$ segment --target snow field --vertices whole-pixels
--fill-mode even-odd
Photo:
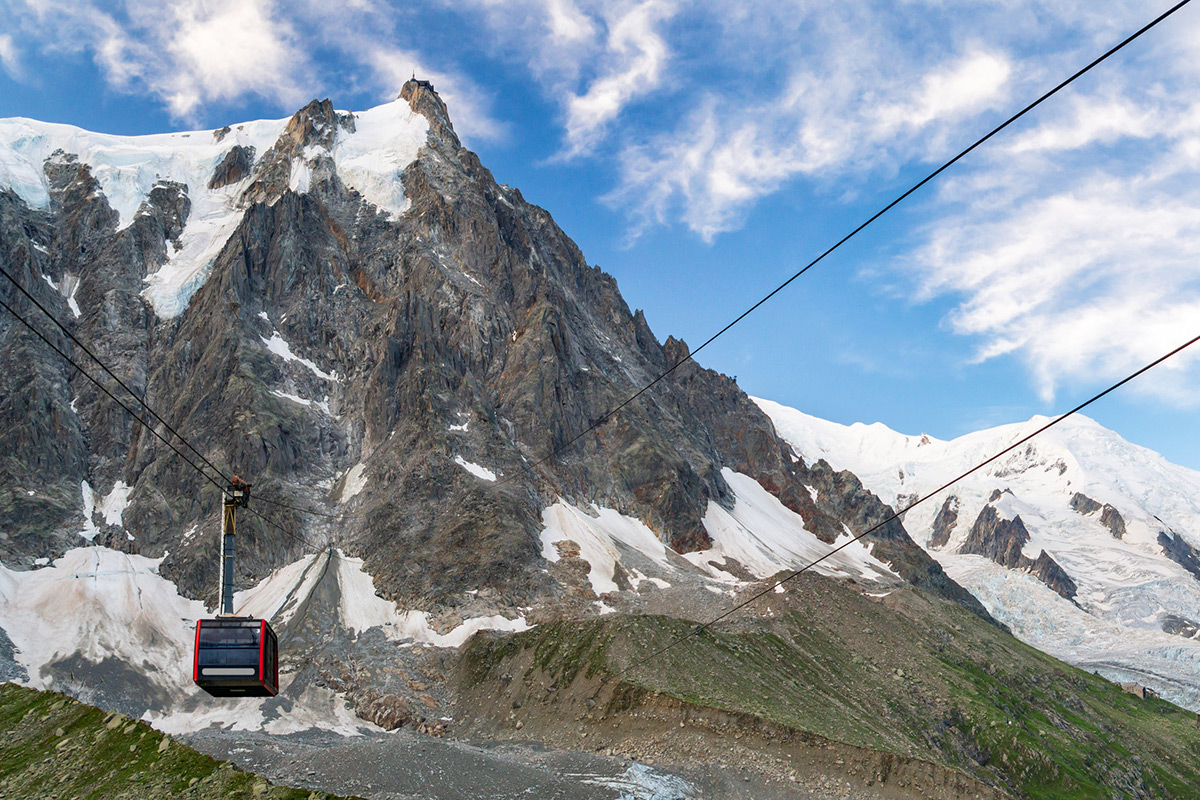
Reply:
[[[681,555],[707,576],[724,584],[738,581],[721,567],[731,558],[762,579],[807,564],[845,542],[844,538],[829,546],[803,528],[803,520],[748,476],[725,469],[722,474],[737,498],[732,513],[711,502],[703,523],[714,545],[709,550]],[[579,547],[579,557],[589,564],[589,581],[597,597],[619,590],[614,578],[617,563],[622,561],[623,551],[632,551],[650,560],[667,575],[679,569],[667,554],[676,555],[644,523],[615,511],[594,506],[590,514],[562,500],[543,510],[542,556],[553,563],[560,559],[559,543],[570,541]],[[815,568],[824,575],[873,580],[899,579],[897,575],[859,543],[852,544]],[[629,570],[634,591],[646,579],[665,589],[671,584],[660,578],[648,578],[637,570]]]
[[[47,567],[28,571],[11,570],[0,564],[0,625],[14,644],[16,662],[27,671],[29,685],[42,689],[59,688],[47,667],[75,656],[97,664],[108,658],[131,666],[177,701],[175,705],[145,717],[163,731],[181,733],[216,724],[234,729],[285,733],[317,727],[349,735],[372,725],[356,718],[339,695],[318,687],[305,687],[298,701],[267,715],[259,698],[212,703],[192,684],[191,668],[195,620],[212,616],[202,603],[180,596],[174,584],[159,575],[161,561],[94,546],[73,549]],[[443,634],[433,629],[424,611],[400,609],[375,594],[371,576],[362,570],[362,562],[338,552],[335,558],[328,552],[308,554],[276,571],[251,588],[234,594],[237,614],[267,618],[278,632],[293,619],[324,580],[336,581],[339,624],[356,635],[378,626],[394,642],[457,648],[479,630],[522,631],[530,627],[522,615],[512,619],[499,615],[467,619]],[[281,672],[281,691],[287,694],[294,676],[285,669]]]
[[[473,462],[468,461],[459,456],[455,456],[454,462],[468,472],[483,480],[491,482],[495,482],[497,477],[495,472],[487,468]]]
[[[1175,532],[1200,547],[1200,473],[1167,462],[1161,455],[1130,443],[1085,416],[1075,415],[905,514],[905,529],[958,581],[1025,642],[1079,666],[1095,665],[1105,675],[1137,674],[1169,698],[1200,710],[1200,642],[1165,633],[1161,628],[1168,614],[1200,620],[1200,581],[1164,555],[1157,538],[1160,531]],[[899,496],[923,495],[1046,424],[1046,417],[972,433],[951,441],[895,433],[880,424],[841,426],[771,402],[755,399],[782,435],[805,460],[826,459],[836,468],[853,470],[870,490],[895,507]],[[1077,583],[1077,608],[1025,573],[1013,572],[980,557],[956,554],[981,510],[991,502],[1003,518],[1020,517],[1031,537],[1022,554],[1035,559],[1044,549]],[[1075,492],[1116,508],[1126,522],[1126,534],[1118,540],[1100,521],[1100,510],[1084,516],[1069,506]],[[958,520],[945,548],[930,548],[933,521],[949,495],[959,498]],[[994,502],[989,499],[997,488],[1003,492]]]
[[[355,114],[355,132],[339,129],[332,153],[339,178],[347,185],[355,189],[369,202],[386,212],[398,216],[405,212],[411,204],[404,194],[401,178],[402,171],[416,159],[419,150],[427,142],[429,127],[426,118],[413,112],[406,101],[398,100]]]

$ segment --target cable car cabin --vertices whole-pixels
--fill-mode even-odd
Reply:
[[[194,665],[194,681],[203,690],[216,697],[261,697],[276,696],[278,688],[277,638],[266,620],[241,617],[224,617],[198,620],[196,626]]]

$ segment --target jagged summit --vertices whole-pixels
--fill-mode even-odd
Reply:
[[[454,131],[447,108],[435,90],[432,82],[416,79],[415,76],[404,84],[398,97],[408,102],[413,111],[423,115],[429,122],[434,135],[444,138],[456,148],[461,146],[458,138]]]
[[[365,593],[409,619],[422,614],[436,634],[620,610],[707,609],[749,582],[801,566],[892,513],[852,475],[794,451],[732,379],[691,362],[593,432],[556,451],[687,353],[679,339],[658,340],[642,314],[630,312],[613,278],[592,265],[546,211],[496,181],[475,155],[461,146],[433,86],[410,80],[398,100],[359,112],[338,112],[330,100],[314,100],[291,117],[187,134],[118,138],[26,121],[0,121],[4,189],[0,189],[0,261],[208,459],[253,482],[255,497],[287,504],[262,507],[286,532],[248,518],[239,529],[239,586],[291,579],[287,601],[308,607],[307,594],[326,592],[312,571],[312,550],[332,546],[361,561]],[[0,319],[0,472],[0,562],[23,569],[98,546],[140,553],[185,597],[213,600],[219,499],[211,485],[21,327]],[[819,567],[830,576],[887,588],[907,581],[992,618],[893,522]],[[0,298],[24,313],[33,306],[6,285]],[[372,604],[364,632],[386,617]]]

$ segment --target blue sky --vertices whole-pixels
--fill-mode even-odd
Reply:
[[[630,306],[643,309],[660,340],[673,333],[695,346],[941,161],[1168,6],[1169,2],[913,0],[726,4],[708,0],[355,2],[0,0],[0,116],[25,116],[127,134],[210,128],[254,118],[283,118],[313,97],[330,97],[340,109],[363,109],[391,99],[413,71],[435,82],[462,137],[499,179],[550,211],[592,262],[615,275]],[[747,391],[838,422],[880,421],[900,431],[949,438],[983,427],[1062,411],[1200,331],[1200,14],[1200,5],[1181,12],[897,209],[700,354],[700,363],[734,376]],[[1182,464],[1200,469],[1200,348],[1089,410],[1098,421]]]

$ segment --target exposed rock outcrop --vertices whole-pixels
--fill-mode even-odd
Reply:
[[[1075,492],[1072,496],[1070,502],[1070,507],[1074,510],[1083,515],[1088,515],[1101,508],[1101,504],[1087,496],[1079,492]]]
[[[1028,571],[1064,598],[1073,601],[1077,588],[1070,576],[1043,549],[1035,560],[1023,555],[1023,548],[1030,538],[1028,531],[1019,515],[1009,519],[1002,517],[994,506],[989,503],[982,509],[966,539],[959,549],[959,553],[982,555],[1005,567]]]
[[[957,523],[960,502],[958,496],[951,496],[947,497],[934,520],[931,535],[930,546],[936,550],[946,546]]]
[[[240,181],[250,174],[254,161],[254,148],[240,145],[236,145],[227,152],[225,156],[215,169],[207,187],[213,189],[222,188]]]
[[[1099,522],[1111,532],[1114,538],[1122,539],[1126,532],[1126,522],[1118,510],[1109,503],[1102,504],[1079,492],[1072,494],[1070,502],[1070,507],[1082,515],[1090,515],[1098,510],[1102,510]]]
[[[1126,524],[1124,519],[1114,506],[1105,503],[1100,519],[1100,523],[1109,529],[1114,538],[1122,539],[1126,532]]]
[[[1179,564],[1200,580],[1200,552],[1176,532],[1168,533],[1164,531],[1160,531],[1157,538],[1164,554],[1169,558]]]

